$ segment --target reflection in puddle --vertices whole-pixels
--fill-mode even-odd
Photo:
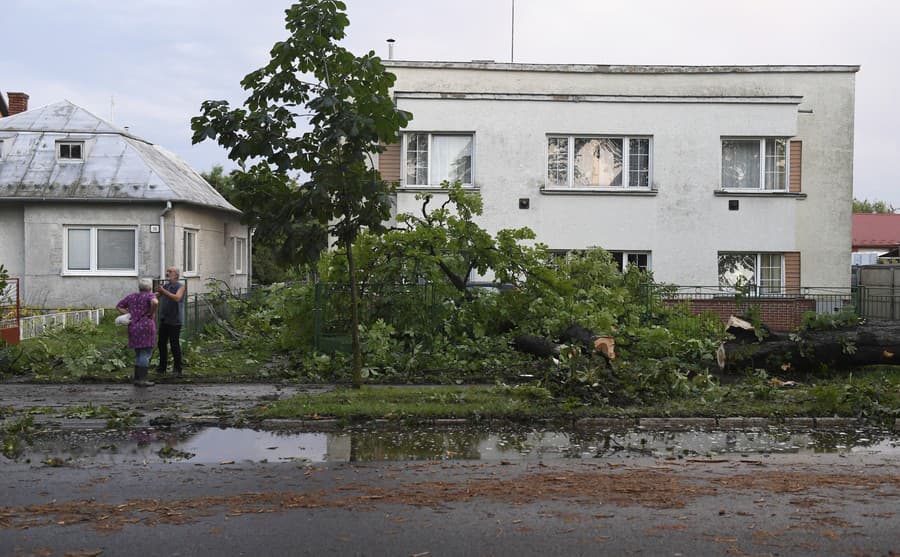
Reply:
[[[35,462],[58,458],[97,463],[181,461],[196,464],[296,461],[307,462],[348,462],[434,460],[533,461],[558,459],[623,458],[642,456],[685,458],[711,456],[775,454],[857,453],[900,456],[900,436],[891,432],[870,430],[793,432],[771,429],[748,431],[676,431],[654,432],[637,429],[620,431],[546,431],[526,429],[490,430],[471,428],[422,428],[403,430],[353,430],[338,432],[287,433],[240,429],[205,428],[198,431],[177,433],[150,431],[134,432],[123,438],[120,434],[91,433],[42,440],[20,459]]]

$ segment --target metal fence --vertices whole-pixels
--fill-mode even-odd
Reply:
[[[659,284],[646,284],[642,286],[648,303],[654,300],[732,300],[748,308],[755,302],[762,300],[815,300],[815,313],[838,313],[845,309],[857,310],[859,305],[859,292],[857,288],[823,287],[793,287],[789,288],[737,290],[733,288],[718,286],[694,286]]]

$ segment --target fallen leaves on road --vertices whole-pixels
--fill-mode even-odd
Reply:
[[[197,518],[221,513],[233,517],[249,514],[280,512],[290,509],[341,508],[360,511],[377,509],[374,505],[407,505],[440,509],[451,504],[486,499],[516,505],[542,501],[565,501],[593,505],[638,506],[657,509],[682,508],[697,497],[715,494],[719,489],[754,490],[781,493],[799,493],[815,488],[881,490],[900,487],[900,475],[824,474],[797,472],[770,472],[707,478],[699,478],[647,469],[608,469],[604,467],[582,471],[530,473],[515,477],[481,477],[458,481],[401,482],[394,485],[377,487],[366,484],[343,484],[332,489],[312,492],[269,492],[197,497],[178,500],[130,500],[123,503],[106,503],[88,500],[0,508],[0,528],[17,528],[88,523],[98,531],[115,531],[128,524],[152,526],[159,524],[177,525],[194,522]],[[794,499],[803,507],[806,500]]]

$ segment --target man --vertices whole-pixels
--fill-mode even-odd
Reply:
[[[179,281],[180,274],[178,269],[172,266],[166,270],[166,282],[157,288],[157,294],[160,298],[161,303],[159,308],[160,322],[158,337],[159,362],[156,372],[160,374],[166,373],[168,357],[168,346],[171,346],[173,358],[173,372],[175,376],[182,376],[182,359],[180,343],[180,333],[184,316],[184,305],[185,285]]]

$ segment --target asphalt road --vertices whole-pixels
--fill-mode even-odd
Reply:
[[[89,555],[318,555],[457,556],[506,555],[805,555],[900,556],[900,458],[870,454],[782,455],[756,458],[690,459],[674,461],[645,457],[623,460],[586,459],[506,464],[462,461],[309,464],[296,462],[198,465],[180,462],[108,466],[84,463],[59,467],[0,459],[0,555],[80,556]]]

